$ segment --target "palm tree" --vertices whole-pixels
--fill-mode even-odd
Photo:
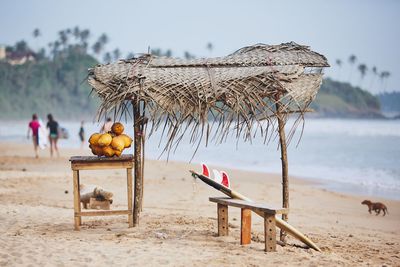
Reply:
[[[113,54],[114,58],[115,61],[119,60],[119,59],[121,55],[121,53],[119,49],[117,48],[113,50]]]
[[[372,74],[373,74],[371,77],[371,83],[370,81],[369,91],[371,92],[373,91],[372,87],[373,89],[373,85],[375,80],[378,75],[377,67],[375,66],[373,66],[371,70],[372,70]]]
[[[338,65],[339,69],[338,80],[340,80],[341,72],[342,64],[342,60],[340,59],[336,59],[336,64]]]
[[[33,32],[33,36],[35,39],[39,37],[41,34],[40,30],[37,28],[35,28]]]
[[[87,43],[87,41],[90,35],[90,31],[87,29],[86,29],[80,32],[80,40],[82,44]]]
[[[108,36],[104,33],[99,37],[98,41],[102,43],[103,47],[107,44],[109,40]]]
[[[349,83],[351,83],[352,73],[353,71],[353,67],[356,61],[357,61],[357,57],[353,54],[351,56],[350,54],[349,61],[350,65],[351,63],[351,67],[349,79]]]
[[[163,54],[167,57],[172,57],[172,53],[171,49],[169,49]]]
[[[61,44],[65,47],[63,48],[65,48],[68,42],[68,36],[66,31],[62,30],[60,31],[59,32],[59,36]]]
[[[128,53],[126,59],[130,59],[135,57],[135,54],[133,52],[129,52],[131,53]]]
[[[38,38],[41,34],[40,30],[37,28],[35,28],[32,34],[35,40],[35,46],[37,49],[38,51],[39,49]]]
[[[99,55],[101,52],[103,47],[102,46],[101,42],[98,41],[94,43],[92,47],[93,52],[97,55]]]
[[[112,59],[110,52],[106,52],[104,55],[103,59],[104,63],[109,63],[113,60]]]
[[[360,70],[360,76],[361,78],[360,83],[360,87],[362,87],[362,82],[365,76],[368,69],[369,68],[365,65],[367,64],[360,64],[358,67],[359,72]]]
[[[390,76],[392,74],[388,71],[382,71],[380,74],[381,85],[382,83],[383,85],[383,90],[385,93],[387,84],[387,80]]]
[[[78,41],[80,38],[80,34],[81,34],[80,30],[78,26],[75,26],[72,33],[76,41]]]
[[[213,48],[214,48],[212,43],[210,42],[208,42],[206,47],[210,54],[212,53]]]
[[[184,58],[187,59],[194,59],[195,57],[195,56],[191,54],[187,51],[185,51],[184,54]]]

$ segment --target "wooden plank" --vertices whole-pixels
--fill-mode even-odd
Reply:
[[[73,170],[91,170],[112,169],[118,169],[133,168],[133,162],[129,161],[116,161],[114,162],[100,162],[102,163],[96,162],[92,162],[88,163],[82,162],[76,162],[71,164],[72,171]]]
[[[285,214],[289,212],[289,210],[287,209],[270,207],[263,204],[258,203],[250,202],[243,200],[229,198],[223,197],[211,197],[208,199],[212,202],[213,202],[235,207],[251,209],[251,210],[265,212],[272,214]]]
[[[80,213],[80,201],[79,184],[79,180],[78,175],[79,177],[79,171],[75,170],[74,172],[73,170],[73,184],[74,204],[74,229],[77,231],[81,230],[80,229],[80,217],[76,214]]]
[[[130,215],[132,214],[132,210],[110,210],[108,211],[88,211],[75,213],[75,216],[103,216],[120,215]]]
[[[264,216],[264,226],[265,246],[265,251],[268,252],[275,252],[276,250],[276,223],[275,216],[271,214],[265,213]]]
[[[107,158],[109,157],[88,156],[73,156],[68,160],[72,163],[79,162],[86,162],[84,163],[91,162],[95,163],[102,162],[107,162],[126,161],[132,161],[133,159],[133,155],[131,154],[124,154],[119,157],[113,157]]]
[[[133,227],[133,205],[132,200],[133,202],[132,195],[132,168],[128,168],[127,171],[127,196],[128,206],[128,210],[132,211],[132,213],[128,215],[128,217],[129,227]]]
[[[241,239],[240,244],[242,245],[246,245],[251,243],[251,209],[242,208],[241,211]]]
[[[228,206],[221,204],[218,203],[217,206],[218,224],[218,236],[228,236],[229,232],[228,225]]]

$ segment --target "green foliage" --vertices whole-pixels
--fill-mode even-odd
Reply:
[[[347,83],[334,81],[328,78],[323,81],[321,88],[315,100],[311,106],[314,109],[322,115],[329,116],[352,117],[381,117],[380,110],[380,104],[378,98],[368,92],[363,90],[358,87],[354,87]]]
[[[0,119],[7,119],[28,118],[34,113],[36,113],[43,118],[48,113],[52,113],[59,118],[70,118],[93,117],[98,107],[98,100],[89,96],[91,89],[86,81],[87,69],[92,66],[96,65],[97,61],[91,56],[76,49],[67,49],[62,51],[52,60],[45,58],[36,62],[28,62],[22,65],[11,65],[5,62],[0,62]]]

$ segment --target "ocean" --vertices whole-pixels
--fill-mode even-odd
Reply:
[[[306,118],[304,131],[298,146],[297,143],[302,129],[298,129],[288,148],[289,175],[315,180],[322,187],[332,191],[393,199],[400,199],[400,121],[390,120],[327,119]],[[212,142],[206,147],[202,143],[191,162],[203,162],[224,167],[272,173],[280,173],[281,169],[280,154],[278,147],[278,137],[272,138],[268,145],[264,144],[264,139],[260,137],[254,138],[251,143],[236,139],[231,135],[223,144],[216,144]],[[0,141],[16,141],[31,144],[26,138],[28,120],[16,122],[0,122]],[[68,130],[70,137],[65,140],[60,140],[60,147],[80,147],[78,134],[80,122],[60,121],[60,125]],[[166,154],[161,155],[163,144],[159,146],[161,135],[160,131],[146,140],[146,158],[153,159],[168,159]],[[187,140],[182,140],[176,151],[169,154],[169,160],[189,162],[196,147]],[[92,133],[99,130],[101,123],[85,123],[85,130],[87,137]],[[132,127],[126,127],[128,134],[132,136],[133,132]],[[287,124],[291,126],[291,121]],[[124,125],[133,125],[129,123]]]

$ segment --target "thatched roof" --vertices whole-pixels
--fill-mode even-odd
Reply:
[[[312,51],[307,47],[292,42],[279,45],[271,45],[259,44],[243,48],[225,57],[193,59],[189,60],[173,58],[159,57],[147,54],[127,60],[121,60],[113,64],[98,65],[89,71],[89,83],[102,100],[100,115],[114,111],[118,113],[127,111],[125,100],[144,101],[153,130],[167,122],[168,136],[168,147],[172,147],[174,138],[188,129],[192,135],[192,141],[201,140],[204,136],[208,140],[211,126],[215,126],[217,141],[223,140],[231,130],[236,130],[238,135],[243,134],[246,140],[250,138],[255,129],[259,129],[266,136],[273,127],[276,116],[275,100],[282,103],[286,114],[296,112],[301,117],[315,96],[322,82],[322,68],[329,66],[324,56]]]

